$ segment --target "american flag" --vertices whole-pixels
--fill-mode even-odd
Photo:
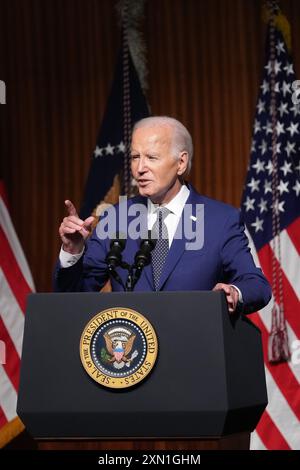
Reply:
[[[269,26],[267,40],[267,58],[258,100],[254,125],[250,162],[242,200],[242,212],[249,235],[251,247],[257,262],[262,268],[273,288],[273,298],[269,305],[251,317],[262,332],[266,377],[269,403],[255,431],[251,437],[251,449],[300,449],[300,306],[299,302],[300,290],[300,106],[297,102],[296,79],[292,61],[281,33],[275,26]],[[269,361],[268,344],[272,323],[272,307],[279,304],[282,300],[291,357],[288,361],[276,363]],[[276,221],[280,221],[276,233]],[[274,279],[274,271],[278,275]],[[277,284],[274,289],[275,280]]]
[[[22,249],[14,229],[8,210],[7,201],[3,184],[0,180],[0,303],[0,447],[2,447],[23,429],[23,425],[18,419],[16,413],[17,391],[18,391],[20,362],[23,334],[25,305],[27,294],[34,290],[34,284]]]

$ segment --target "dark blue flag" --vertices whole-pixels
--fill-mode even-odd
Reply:
[[[128,157],[128,147],[131,131],[135,122],[149,115],[147,103],[144,95],[129,51],[126,45],[122,45],[115,72],[114,80],[103,121],[99,133],[94,151],[85,189],[83,202],[80,213],[80,217],[84,219],[92,214],[100,203],[105,197],[113,185],[115,176],[123,172],[122,176],[128,179],[128,174],[124,176],[124,159]],[[127,48],[124,61],[124,47]],[[124,192],[124,189],[121,182],[121,191]]]

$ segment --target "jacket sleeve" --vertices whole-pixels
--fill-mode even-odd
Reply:
[[[108,244],[106,240],[100,240],[98,237],[95,229],[92,235],[87,241],[83,256],[73,265],[67,268],[62,268],[58,259],[55,268],[53,278],[54,292],[82,292],[99,291],[104,285],[108,279],[107,270],[107,266],[105,262]]]
[[[223,271],[226,282],[236,285],[241,291],[243,298],[243,313],[252,313],[264,307],[270,300],[272,294],[270,286],[267,280],[260,269],[255,264],[249,248],[249,242],[244,230],[244,226],[241,220],[241,216],[239,210],[233,210],[230,214],[225,223],[220,249],[223,267]]]

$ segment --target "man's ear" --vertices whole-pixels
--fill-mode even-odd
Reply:
[[[180,177],[181,176],[186,173],[188,164],[188,155],[187,151],[182,151],[180,154],[178,161],[178,168],[177,173]]]

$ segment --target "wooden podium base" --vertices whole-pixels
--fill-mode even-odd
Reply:
[[[216,439],[206,438],[208,439],[191,439],[173,440],[175,439],[163,440],[150,439],[144,440],[79,440],[37,440],[38,450],[100,450],[104,451],[111,450],[194,450],[249,450],[250,440],[250,433],[241,433]]]

